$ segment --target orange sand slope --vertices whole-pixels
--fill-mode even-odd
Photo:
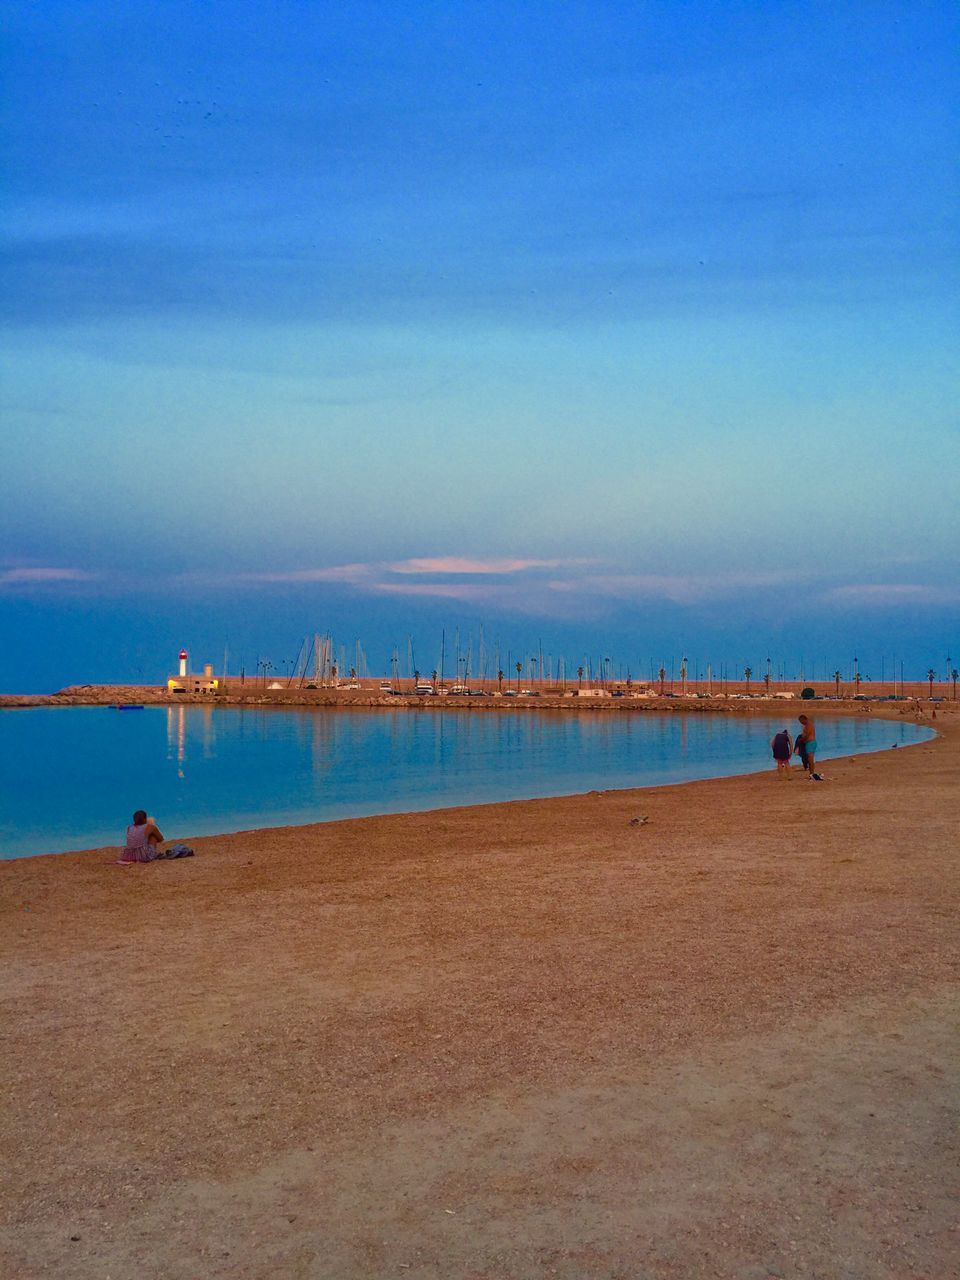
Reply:
[[[17,1277],[328,1277],[333,1280],[388,1276],[506,1280],[535,1277],[921,1278],[957,1275],[958,903],[960,716],[940,715],[941,739],[930,744],[829,764],[823,785],[774,775],[195,839],[196,859],[121,870],[106,850],[2,864],[4,1099],[0,1131],[8,1171],[0,1195],[0,1273]]]

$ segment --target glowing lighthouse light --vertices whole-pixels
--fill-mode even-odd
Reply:
[[[188,655],[186,649],[181,649],[179,656],[179,674],[181,677],[187,675],[187,661]]]

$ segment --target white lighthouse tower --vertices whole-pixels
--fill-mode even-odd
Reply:
[[[188,655],[186,649],[181,649],[179,655],[179,674],[181,678],[187,675],[187,663]]]

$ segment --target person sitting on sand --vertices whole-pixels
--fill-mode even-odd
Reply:
[[[790,767],[790,758],[793,748],[793,744],[787,729],[783,729],[774,736],[770,742],[778,776],[789,777]]]
[[[121,866],[141,862],[150,862],[164,856],[158,848],[165,838],[154,821],[141,809],[133,814],[133,823],[127,829],[125,846],[118,861]]]
[[[803,750],[801,755],[805,757],[805,766],[810,780],[821,780],[819,775],[816,771],[816,765],[815,758],[817,746],[816,733],[814,722],[805,715],[799,715],[799,721],[803,727],[799,737],[803,742]]]

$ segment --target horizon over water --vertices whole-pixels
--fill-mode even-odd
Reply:
[[[637,715],[539,710],[502,713],[419,709],[347,710],[178,706],[121,713],[109,707],[26,708],[0,711],[0,757],[4,762],[4,786],[0,801],[0,859],[120,844],[133,811],[142,807],[154,816],[168,840],[344,818],[664,784],[757,771],[772,767],[769,739],[784,723],[784,716],[656,713]],[[935,736],[933,730],[910,722],[851,716],[823,718],[818,725],[818,760],[921,742]]]

